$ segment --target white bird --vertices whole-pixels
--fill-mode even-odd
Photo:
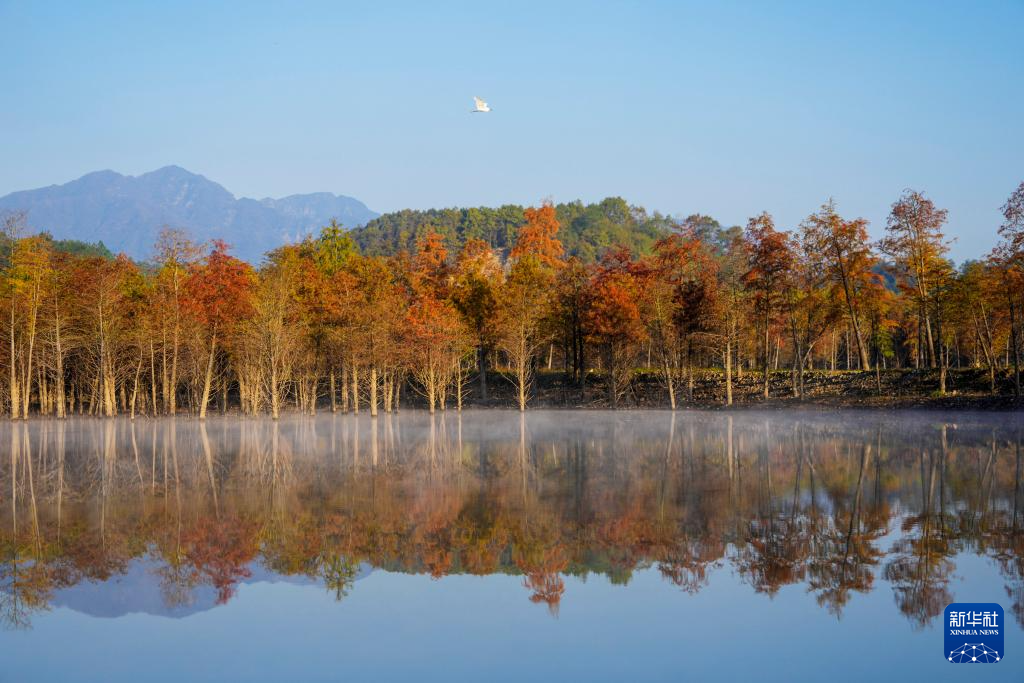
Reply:
[[[471,113],[487,113],[491,112],[489,105],[484,101],[478,97],[474,96],[474,100],[475,106]]]

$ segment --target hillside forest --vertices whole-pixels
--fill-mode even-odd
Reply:
[[[520,411],[537,402],[537,377],[557,376],[566,387],[597,389],[604,406],[634,405],[639,379],[657,381],[658,404],[674,409],[692,403],[695,378],[713,382],[716,403],[733,405],[736,384],[756,382],[755,400],[805,396],[807,378],[816,373],[858,373],[884,394],[883,376],[926,370],[937,396],[954,391],[949,377],[968,368],[983,376],[988,393],[1019,397],[1024,277],[1024,186],[1022,182],[1003,205],[998,246],[984,258],[957,265],[948,258],[947,212],[922,192],[906,190],[891,206],[882,240],[871,241],[866,220],[844,216],[831,199],[789,231],[778,226],[768,212],[750,218],[745,227],[726,228],[700,214],[681,220],[642,211],[615,197],[599,203],[395,212],[350,232],[333,220],[314,237],[272,250],[256,268],[234,256],[225,242],[196,243],[182,230],[163,228],[149,261],[137,262],[96,245],[54,240],[29,228],[25,213],[6,213],[0,243],[0,408],[14,420],[31,416],[192,414],[204,419],[211,410],[278,416],[284,411],[392,411],[406,404],[434,410],[493,404],[499,388]]]

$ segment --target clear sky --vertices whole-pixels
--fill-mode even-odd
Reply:
[[[957,259],[983,255],[994,243],[1001,205],[1024,176],[1024,2],[620,2],[359,2],[121,3],[0,0],[0,193],[64,182],[105,167],[133,175],[172,163],[205,175],[239,196],[263,197],[324,190],[358,197],[375,210],[599,199],[610,194],[669,214],[707,213],[730,225],[766,209],[788,229],[832,195],[844,214],[865,216],[880,235],[889,206],[904,188],[921,189],[948,210]],[[490,101],[494,113],[470,115],[473,94]]]

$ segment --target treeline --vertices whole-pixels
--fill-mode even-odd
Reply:
[[[514,384],[517,407],[525,410],[538,369],[561,370],[578,388],[598,378],[612,407],[624,402],[640,366],[656,370],[665,390],[665,404],[674,408],[692,396],[696,368],[716,368],[721,377],[723,404],[732,404],[734,379],[756,372],[768,399],[772,371],[789,370],[787,393],[802,397],[807,369],[874,371],[880,392],[882,370],[913,367],[937,369],[937,392],[946,393],[950,367],[986,368],[992,393],[1003,373],[1019,396],[1021,305],[1024,292],[1024,182],[1004,204],[999,246],[986,258],[954,267],[942,231],[947,213],[918,191],[907,191],[893,204],[882,241],[870,243],[865,220],[844,218],[830,201],[790,231],[779,230],[767,212],[751,218],[744,230],[723,231],[703,216],[680,221],[641,255],[622,245],[605,248],[595,264],[567,253],[556,206],[523,209],[522,223],[500,248],[471,235],[455,253],[436,230],[419,235],[413,248],[390,255],[363,253],[350,234],[333,222],[316,238],[278,248],[256,269],[230,255],[226,244],[196,245],[181,231],[163,230],[151,264],[60,251],[47,236],[24,236],[24,216],[7,216],[0,304],[4,313],[2,406],[14,418],[39,414],[175,414],[183,409],[204,418],[210,406],[278,416],[287,404],[310,414],[322,403],[334,410],[394,410],[409,389],[420,394],[430,410],[461,407],[473,381],[477,400],[488,401],[487,369],[498,369]]]
[[[437,233],[450,251],[457,253],[471,240],[481,240],[504,257],[514,245],[520,228],[525,221],[525,206],[506,205],[498,208],[481,207],[422,210],[406,210],[385,214],[352,231],[353,238],[363,253],[370,255],[391,255],[403,251],[414,252],[419,241],[431,233]],[[613,246],[625,246],[635,253],[649,253],[657,240],[671,233],[675,224],[673,220],[658,213],[651,215],[641,208],[628,205],[622,198],[605,198],[599,203],[585,205],[579,201],[554,205],[560,228],[558,236],[567,256],[574,256],[588,264],[596,262],[606,249]],[[718,224],[706,218],[710,227],[718,228]]]

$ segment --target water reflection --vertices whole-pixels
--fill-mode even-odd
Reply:
[[[695,594],[715,581],[715,570],[732,569],[754,592],[773,595],[786,585],[802,585],[820,606],[838,617],[858,594],[889,590],[895,607],[915,629],[927,625],[956,597],[950,588],[960,554],[982,555],[997,564],[1008,596],[1008,610],[1024,625],[1024,522],[1020,420],[1008,415],[866,414],[844,415],[763,413],[471,413],[460,415],[329,416],[283,420],[140,421],[80,420],[2,424],[0,439],[11,451],[0,467],[0,619],[7,628],[27,629],[36,614],[55,604],[106,616],[138,611],[181,616],[229,602],[242,582],[267,580],[320,584],[330,599],[341,600],[358,588],[357,581],[376,569],[441,577],[456,574],[520,576],[524,597],[557,615],[569,576],[603,575],[616,584],[628,585],[635,571],[652,568],[683,592]]]

